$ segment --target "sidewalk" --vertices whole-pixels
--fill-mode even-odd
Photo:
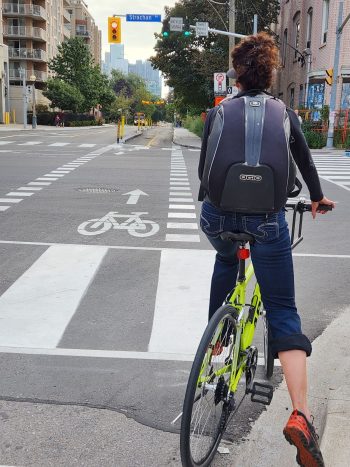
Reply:
[[[201,138],[200,138],[193,133],[188,130],[184,128],[174,128],[174,130],[173,143],[184,147],[191,148],[200,149],[201,147]]]
[[[348,343],[350,334],[350,308],[348,308],[326,328],[324,332],[313,343],[313,355],[308,359],[309,399],[311,411],[315,416],[315,424],[321,440],[321,447],[326,467],[344,467],[349,465],[350,453],[350,433],[349,429],[350,415],[350,356]],[[230,454],[222,455],[218,454],[213,466],[219,467],[280,467],[283,463],[283,467],[295,467],[295,461],[296,449],[288,444],[283,437],[282,431],[291,411],[291,406],[285,381],[275,391],[272,403],[253,425],[252,429],[245,442],[239,445],[225,445],[230,449]]]

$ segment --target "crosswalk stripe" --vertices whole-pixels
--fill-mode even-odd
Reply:
[[[5,195],[7,196],[21,196],[28,197],[34,194],[34,192],[10,192]]]
[[[190,191],[191,189],[188,187],[182,187],[172,186],[169,188],[173,191],[178,191],[176,190],[182,191],[186,191],[186,190]]]
[[[0,204],[0,211],[4,211],[10,208],[12,206],[1,206]]]
[[[15,143],[15,141],[0,141],[0,145],[5,145]]]
[[[40,187],[20,187],[16,190],[31,191],[39,191],[43,189]]]
[[[44,181],[46,180],[50,181],[54,181],[58,180],[58,178],[48,177],[39,177],[35,179],[39,181]]]
[[[85,144],[81,144],[77,147],[87,148],[96,146],[96,144],[92,144],[84,143]]]
[[[170,191],[170,196],[185,196],[192,197],[192,193],[190,192],[180,192],[180,191],[178,192]]]
[[[57,146],[61,147],[64,146],[71,144],[72,143],[66,142],[56,142],[58,143],[54,143],[47,145],[51,147],[54,146],[58,147]]]
[[[167,224],[167,228],[170,229],[183,229],[198,230],[198,226],[197,223],[192,223],[186,222],[180,223],[172,222],[168,222]]]
[[[155,310],[152,331],[148,351],[153,352],[161,352],[191,354],[195,353],[200,339],[207,323],[207,312],[211,277],[215,256],[215,252],[211,250],[178,250],[165,250],[161,252],[161,256]],[[173,304],[170,308],[169,303]]]
[[[200,242],[200,239],[199,235],[187,234],[171,234],[167,233],[166,236],[165,241],[180,242],[196,243]]]
[[[24,199],[12,198],[0,198],[0,203],[18,203],[22,201]]]
[[[107,247],[95,247],[79,245],[62,245],[49,247],[39,258],[0,298],[0,346],[32,347],[36,348],[41,347],[53,348],[57,346],[82,297],[87,289],[107,251]]]
[[[22,146],[28,146],[42,144],[42,142],[40,141],[29,141],[24,143],[20,143],[17,145]]]
[[[179,212],[169,212],[168,214],[168,218],[196,218],[196,213],[191,213],[185,212],[187,213]]]
[[[51,182],[29,182],[28,185],[41,185],[46,186],[51,185]]]
[[[193,204],[193,198],[169,198],[169,202],[192,202]]]
[[[170,204],[169,207],[169,209],[178,209],[193,210],[195,209],[195,205],[190,205],[174,204]]]

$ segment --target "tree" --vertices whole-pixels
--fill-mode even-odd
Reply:
[[[83,102],[81,106],[81,110],[87,111],[99,104],[104,108],[110,106],[115,97],[112,91],[107,77],[101,73],[99,66],[94,64],[93,59],[88,47],[84,42],[82,38],[73,38],[64,42],[58,46],[58,53],[53,59],[49,61],[49,68],[54,73],[56,78],[67,84],[76,88],[83,97]]]
[[[213,105],[214,96],[213,89],[213,72],[224,71],[228,70],[228,50],[229,44],[227,36],[210,33],[208,37],[196,37],[194,33],[186,37],[179,33],[172,32],[168,37],[164,37],[160,34],[156,34],[157,42],[155,47],[156,55],[150,59],[154,67],[161,70],[165,77],[168,85],[174,89],[174,102],[176,109],[180,109],[182,114],[188,111],[198,113]],[[229,2],[223,2],[211,3],[206,0],[179,0],[173,8],[165,7],[165,19],[169,19],[171,16],[188,18],[193,26],[197,21],[208,21],[211,28],[223,30],[228,30],[228,24]],[[259,29],[261,30],[277,20],[279,8],[279,0],[236,0],[236,31],[243,34],[251,34],[253,25],[252,21],[254,13],[259,14]]]
[[[65,82],[58,78],[53,78],[48,80],[47,85],[47,89],[43,93],[51,102],[51,107],[57,107],[63,110],[77,112],[81,111],[84,103],[84,97],[76,87],[70,84]]]

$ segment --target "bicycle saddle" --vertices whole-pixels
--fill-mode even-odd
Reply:
[[[228,240],[232,241],[245,242],[243,243],[250,242],[252,245],[255,241],[255,240],[253,236],[249,234],[245,233],[224,232],[223,232],[220,236],[223,240]]]

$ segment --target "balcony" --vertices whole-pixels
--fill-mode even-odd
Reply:
[[[25,70],[26,74],[26,80],[30,82],[30,77],[34,74],[36,78],[36,82],[43,82],[47,80],[47,73],[45,72],[40,71],[36,70],[31,71],[29,70]],[[9,72],[9,80],[12,81],[21,81],[22,79],[19,69],[11,69],[10,67]]]
[[[47,60],[47,56],[46,52],[40,49],[17,48],[15,48],[9,47],[8,51],[10,60],[11,59],[27,59],[33,61],[39,61],[46,62]]]
[[[71,33],[70,29],[65,26],[63,26],[63,34],[65,38],[69,38],[71,37]]]
[[[63,9],[63,18],[65,23],[70,23],[71,21],[71,16],[67,10],[65,9]]]
[[[4,26],[4,36],[10,37],[30,38],[35,40],[42,41],[46,42],[46,32],[44,29],[36,27],[16,26]]]
[[[90,33],[89,31],[76,30],[76,36],[83,37],[83,38],[87,38],[89,39],[91,34]]]
[[[3,16],[24,16],[31,17],[35,19],[39,19],[46,20],[47,17],[45,9],[38,5],[27,4],[9,3],[3,3]]]

